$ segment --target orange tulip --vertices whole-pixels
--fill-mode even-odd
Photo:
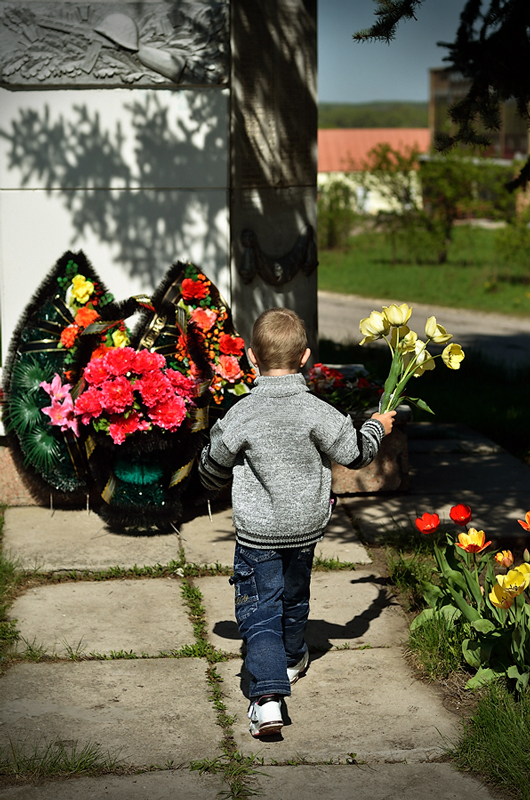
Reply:
[[[468,533],[459,533],[457,546],[469,553],[476,553],[480,552],[490,545],[491,541],[485,542],[485,533],[482,531],[478,531],[474,528],[470,528]]]
[[[502,550],[495,555],[495,559],[498,564],[503,567],[508,568],[513,564],[514,560],[512,552],[508,550]]]
[[[530,511],[527,511],[525,515],[525,521],[521,520],[517,520],[522,527],[527,531],[530,531]]]

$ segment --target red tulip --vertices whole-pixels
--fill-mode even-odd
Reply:
[[[464,504],[460,503],[451,508],[450,512],[450,516],[453,522],[458,525],[463,527],[469,523],[472,518],[471,508]]]
[[[429,534],[435,532],[439,526],[440,522],[439,516],[435,513],[431,514],[425,512],[423,515],[415,520],[415,523],[420,532],[424,534]]]

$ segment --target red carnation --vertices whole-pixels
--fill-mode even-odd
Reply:
[[[157,405],[149,411],[149,417],[158,426],[172,432],[176,431],[179,428],[186,416],[186,407],[185,402],[182,397],[175,396]]]
[[[208,286],[202,281],[195,281],[186,277],[182,282],[181,289],[182,298],[183,298],[185,302],[189,302],[193,300],[201,300],[208,296],[209,292]]]
[[[102,403],[103,398],[102,397],[101,391],[94,387],[90,387],[79,396],[75,403],[75,413],[82,415],[81,420],[84,425],[88,424],[92,418],[97,417],[101,414],[103,408]]]
[[[134,364],[136,354],[133,348],[127,347],[120,348],[116,347],[114,348],[110,348],[104,357],[103,362],[108,371],[112,375],[117,376],[124,375],[132,369]]]
[[[104,409],[112,413],[120,413],[133,404],[133,388],[125,376],[120,376],[112,380],[108,380],[101,385],[101,390]]]
[[[219,348],[221,353],[227,355],[233,355],[238,356],[242,355],[245,346],[244,341],[241,337],[234,337],[227,334],[222,334],[219,339]]]
[[[165,365],[165,358],[161,355],[157,353],[153,353],[145,349],[143,349],[135,353],[134,362],[134,371],[142,375],[145,373],[163,368]]]
[[[72,348],[78,335],[79,331],[79,327],[75,324],[71,324],[64,329],[61,333],[60,340],[63,346],[68,349]]]
[[[139,430],[143,431],[150,428],[150,423],[142,418],[135,410],[126,416],[113,416],[109,428],[109,433],[115,444],[122,444],[127,435],[131,434]]]
[[[100,385],[109,377],[109,373],[104,363],[102,358],[92,358],[85,368],[84,371],[84,376],[89,384]]]
[[[195,397],[196,395],[197,386],[195,381],[176,370],[168,368],[165,373],[167,378],[175,389],[177,389],[179,394],[186,398],[191,399]]]
[[[143,402],[149,407],[153,407],[158,403],[167,400],[173,393],[171,382],[161,371],[148,373],[135,383],[135,389],[139,391]]]

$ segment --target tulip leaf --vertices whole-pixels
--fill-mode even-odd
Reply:
[[[451,594],[456,605],[460,610],[466,619],[470,622],[472,622],[480,618],[480,614],[474,607],[470,606],[460,594],[449,584],[447,588]]]
[[[485,619],[478,619],[470,623],[473,629],[481,633],[485,634],[489,633],[494,630],[495,630],[496,626],[489,620]]]
[[[467,681],[465,688],[474,689],[479,688],[485,684],[500,677],[504,672],[498,672],[490,667],[480,667],[475,675]]]
[[[438,605],[438,601],[443,597],[443,593],[441,588],[431,583],[424,582],[421,587],[423,597],[425,601],[429,606],[434,607]]]
[[[420,398],[413,398],[407,396],[406,399],[420,409],[428,412],[434,415],[435,412],[429,407],[427,403]]]
[[[462,642],[462,649],[463,655],[467,663],[472,667],[478,670],[482,664],[488,661],[488,659],[482,657],[482,651],[480,643],[474,640],[466,639]]]

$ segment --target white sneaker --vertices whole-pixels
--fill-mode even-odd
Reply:
[[[256,738],[262,736],[275,734],[279,733],[283,725],[280,702],[281,699],[279,695],[266,695],[251,703],[248,714],[250,720],[249,729],[252,736]]]
[[[294,684],[305,672],[308,666],[309,660],[309,654],[307,648],[302,658],[297,664],[292,667],[287,667],[287,672],[290,684]]]

